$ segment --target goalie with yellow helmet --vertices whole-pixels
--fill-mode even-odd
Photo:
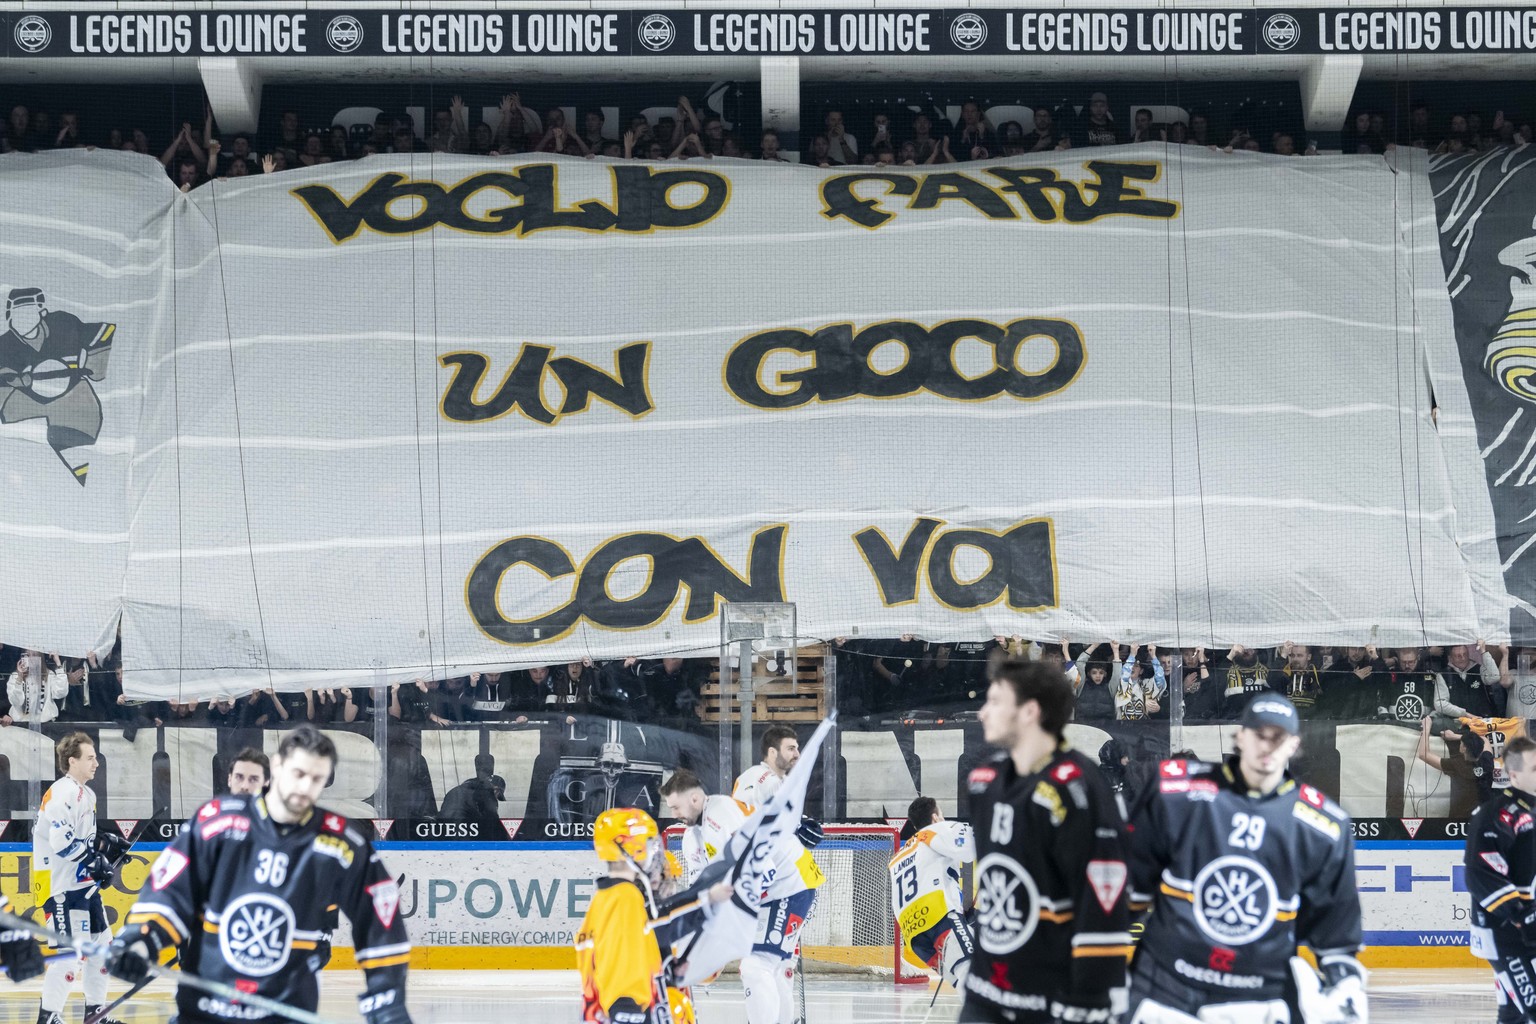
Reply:
[[[675,948],[697,929],[711,904],[730,898],[730,886],[725,883],[672,895],[682,876],[678,860],[663,850],[656,823],[644,810],[614,807],[600,815],[594,825],[594,850],[608,866],[608,875],[600,880],[577,936],[575,948],[583,989],[583,1019],[594,1024],[694,1024],[690,991],[670,985]]]

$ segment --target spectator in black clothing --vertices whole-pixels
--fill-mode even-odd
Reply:
[[[1303,719],[1312,717],[1315,708],[1322,695],[1322,680],[1318,670],[1313,663],[1309,646],[1287,642],[1278,651],[1285,663],[1278,676],[1279,687],[1297,708]]]
[[[1223,688],[1213,676],[1209,655],[1203,647],[1181,648],[1182,663],[1183,717],[1185,722],[1211,720],[1221,712],[1223,697]],[[1172,678],[1168,675],[1169,685],[1172,686]]]
[[[468,685],[468,678],[457,677],[442,681],[428,691],[428,718],[435,724],[442,726],[473,721],[472,709],[473,694]]]
[[[973,100],[966,100],[961,108],[960,122],[951,132],[951,151],[958,160],[986,159],[996,147],[995,134],[986,121],[978,103]]]
[[[1130,757],[1120,742],[1112,738],[1104,743],[1098,752],[1099,768],[1102,776],[1115,794],[1122,818],[1129,819],[1129,813],[1135,804],[1136,793],[1128,773]]]
[[[698,705],[702,690],[702,674],[695,663],[688,659],[670,657],[661,659],[652,669],[647,685],[658,714],[665,719],[696,720]]]
[[[1112,721],[1116,719],[1116,712],[1113,687],[1110,683],[1111,667],[1107,661],[1091,660],[1086,663],[1082,678],[1082,684],[1076,695],[1076,709],[1074,717],[1076,721]]]
[[[207,724],[222,729],[235,729],[243,726],[242,716],[239,705],[229,695],[220,695],[215,697],[210,701],[207,712]]]
[[[1222,721],[1235,721],[1241,718],[1242,713],[1255,694],[1274,691],[1278,688],[1270,681],[1268,667],[1260,661],[1257,650],[1234,644],[1227,656],[1228,665],[1221,712]]]
[[[408,724],[419,725],[426,722],[429,706],[428,692],[431,686],[424,680],[418,679],[411,683],[390,686],[391,703],[389,709],[390,716]]]
[[[1375,719],[1378,707],[1379,686],[1388,670],[1373,646],[1347,648],[1344,660],[1334,662],[1324,681],[1323,696],[1320,706],[1320,717],[1343,721],[1365,721]]]
[[[391,812],[397,817],[409,820],[435,817],[437,811],[429,768],[421,752],[421,731],[417,728],[390,729],[387,765]]]
[[[1022,138],[1021,144],[1025,152],[1042,152],[1054,150],[1061,141],[1061,136],[1055,124],[1054,116],[1048,108],[1040,107],[1033,112],[1033,131]]]
[[[908,632],[895,639],[876,643],[875,650],[878,655],[871,665],[879,691],[875,696],[875,707],[880,708],[894,708],[916,694],[922,694],[928,645]]]
[[[18,104],[10,110],[7,122],[7,130],[0,138],[0,152],[34,152],[37,148],[31,113],[26,106]]]
[[[595,713],[609,718],[632,721],[646,721],[651,713],[652,703],[645,676],[645,667],[638,658],[629,657],[621,660],[609,661],[597,674],[597,686],[595,690],[582,692],[579,696],[579,707],[574,701],[570,708],[572,713],[589,708]]]
[[[490,760],[489,755],[477,755],[477,775],[452,789],[444,796],[439,814],[440,820],[478,825],[478,838],[490,840],[500,838],[503,833],[500,825],[499,802],[505,799],[505,781],[499,776],[478,767],[480,762]]]
[[[1141,108],[1135,111],[1132,131],[1128,141],[1132,143],[1159,141],[1153,122],[1152,112],[1146,108]]]
[[[1084,117],[1077,122],[1071,136],[1072,147],[1092,147],[1116,145],[1124,140],[1110,113],[1107,96],[1101,92],[1096,92],[1091,97]]]

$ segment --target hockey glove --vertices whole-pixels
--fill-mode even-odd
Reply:
[[[0,965],[4,966],[12,981],[18,983],[44,973],[45,963],[37,942],[30,933],[22,931],[2,931],[0,935]]]
[[[814,849],[821,844],[824,838],[824,831],[820,822],[808,816],[802,816],[802,820],[796,831],[796,839],[808,850]]]
[[[649,1017],[648,1012],[633,999],[626,996],[615,1001],[609,1008],[607,1016],[610,1024],[647,1024]]]
[[[83,861],[83,865],[87,874],[96,885],[103,887],[109,885],[113,878],[115,870],[113,863],[101,853],[92,852],[86,855]]]
[[[403,991],[398,988],[390,988],[376,992],[366,993],[359,997],[359,1010],[367,1024],[412,1024],[412,1020],[406,1007]]]
[[[122,861],[132,847],[132,841],[120,836],[104,832],[98,832],[93,843],[95,851],[106,860],[109,864],[114,866]]]
[[[125,928],[109,946],[105,962],[106,971],[114,977],[131,984],[137,984],[149,975],[151,967],[158,963],[159,955],[165,944],[162,933],[152,925],[142,924],[136,927]]]
[[[1322,978],[1300,957],[1292,957],[1291,964],[1298,991],[1298,1003],[1305,1024],[1368,1024],[1368,1008],[1363,967],[1350,957],[1330,958],[1324,965]]]

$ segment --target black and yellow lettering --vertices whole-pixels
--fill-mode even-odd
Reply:
[[[877,228],[891,219],[895,215],[881,208],[879,199],[862,199],[856,193],[855,186],[868,180],[887,183],[886,196],[912,196],[918,187],[918,175],[875,172],[863,172],[834,177],[824,182],[821,189],[823,202],[822,215],[830,219],[844,217],[866,228]]]
[[[996,363],[1007,371],[1006,391],[1015,397],[1033,401],[1063,389],[1077,377],[1087,357],[1080,332],[1074,324],[1060,320],[1039,318],[1015,320],[1009,324],[1004,338],[996,347]],[[1031,374],[1019,370],[1016,365],[1018,351],[1024,342],[1035,337],[1048,337],[1055,343],[1055,360],[1043,371]]]
[[[558,545],[544,538],[524,536],[502,542],[483,555],[473,569],[466,585],[466,602],[471,615],[480,629],[493,638],[507,644],[532,644],[557,639],[574,627],[580,616],[574,601],[555,611],[527,620],[513,620],[503,615],[499,605],[498,592],[505,573],[515,566],[525,563],[553,581],[576,573],[572,558]]]
[[[648,390],[648,362],[650,350],[650,342],[641,342],[622,347],[616,357],[617,377],[610,375],[599,368],[572,357],[563,356],[552,359],[549,365],[567,391],[560,410],[561,416],[584,412],[593,398],[610,404],[633,417],[639,417],[651,411],[653,406]]]
[[[817,397],[815,385],[808,383],[808,378],[817,370],[816,366],[779,375],[778,385],[794,385],[787,390],[774,391],[765,387],[761,377],[762,365],[772,351],[781,350],[803,353],[816,351],[818,341],[797,328],[771,330],[747,337],[733,347],[726,360],[723,371],[724,381],[728,390],[747,404],[764,409],[787,409],[806,404]],[[849,325],[841,325],[845,332],[852,334]]]
[[[937,600],[949,607],[962,610],[980,609],[1005,598],[1009,609],[1027,610],[1054,606],[1057,602],[1052,529],[1050,520],[1030,520],[1016,525],[1003,533],[977,529],[956,529],[943,532],[934,541],[927,560],[929,583]],[[967,546],[982,550],[990,560],[987,570],[975,580],[963,581],[958,578],[953,564],[956,551]]]
[[[525,234],[554,229],[600,232],[614,230],[630,232],[695,227],[715,217],[729,201],[729,182],[720,174],[695,169],[656,171],[644,166],[614,167],[612,204],[597,198],[585,198],[568,207],[562,206],[557,165],[533,164],[510,170],[480,172],[449,186],[430,180],[412,180],[396,171],[380,175],[349,200],[327,185],[307,185],[292,190],[336,244],[355,238],[364,227],[386,235],[401,235],[438,227],[478,234]],[[502,192],[510,202],[476,213],[471,212],[480,194],[488,190]],[[687,206],[672,203],[675,189],[690,184],[702,187],[703,197]]]
[[[919,575],[931,538],[943,521],[929,518],[918,518],[908,532],[899,551],[893,550],[890,541],[878,527],[869,527],[854,533],[853,538],[880,588],[882,603],[888,607],[916,602],[918,595]]]
[[[998,193],[967,175],[956,172],[945,172],[925,175],[916,196],[909,205],[910,209],[933,209],[946,200],[958,200],[970,205],[990,219],[1017,219],[1018,215]]]
[[[599,629],[626,630],[649,628],[667,619],[683,587],[689,592],[683,618],[690,623],[713,617],[721,601],[784,601],[783,564],[788,526],[778,523],[758,530],[751,539],[746,574],[738,573],[701,538],[642,532],[611,537],[596,548],[578,569],[571,558],[555,541],[529,536],[513,538],[492,548],[477,562],[466,584],[466,603],[475,622],[489,637],[510,645],[528,645],[558,640],[584,620]],[[505,573],[517,565],[528,565],[552,580],[576,575],[572,598],[564,606],[529,619],[510,619],[496,600]],[[613,589],[624,563],[640,559],[647,561],[645,578],[629,597],[614,597]]]
[[[688,228],[705,223],[720,213],[729,200],[729,183],[723,176],[694,169],[659,170],[643,165],[622,165],[613,168],[619,212],[618,231],[642,232],[657,228]],[[672,192],[689,183],[704,188],[704,196],[691,206],[681,207],[672,204]]]
[[[1005,394],[1031,401],[1067,387],[1077,377],[1087,357],[1079,329],[1068,321],[1029,317],[1002,326],[980,319],[959,319],[928,327],[902,320],[885,321],[856,330],[849,324],[832,324],[811,334],[792,328],[771,330],[744,338],[730,351],[723,369],[724,384],[734,396],[757,409],[795,409],[814,401],[831,402],[855,397],[898,398],[924,391],[952,400],[969,401],[986,400]],[[975,377],[963,377],[954,364],[954,348],[969,336],[993,347],[994,369]],[[1025,373],[1015,366],[1020,347],[1032,337],[1049,337],[1056,347],[1052,361],[1043,371]],[[763,380],[763,364],[775,350],[811,356],[810,364],[791,371],[780,371],[771,385]],[[900,367],[883,372],[870,363],[873,352],[886,343],[900,344],[906,353]]]
[[[1022,168],[996,167],[986,171],[1007,183],[1001,191],[1017,195],[1031,218],[1042,223],[1064,220],[1069,223],[1082,223],[1093,219],[1089,206],[1084,202],[1077,184],[1073,181],[1061,179],[1056,171],[1050,168]]]
[[[1099,180],[1085,183],[1084,190],[1096,196],[1091,206],[1094,218],[1116,214],[1168,219],[1178,216],[1180,206],[1176,202],[1147,198],[1139,188],[1126,186],[1128,180],[1153,182],[1160,177],[1161,165],[1154,162],[1138,163],[1103,161],[1089,161],[1086,166]]]
[[[553,349],[545,346],[525,344],[494,394],[483,403],[476,401],[475,394],[489,364],[488,358],[477,352],[450,353],[440,357],[440,365],[454,367],[454,374],[445,390],[441,403],[442,414],[448,419],[460,422],[478,422],[495,419],[516,409],[536,421],[547,425],[555,422],[558,416],[544,404],[540,385]]]

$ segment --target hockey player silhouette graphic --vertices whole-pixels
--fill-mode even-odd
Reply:
[[[115,324],[83,322],[71,313],[48,310],[42,289],[32,287],[11,289],[5,301],[5,330],[0,335],[0,424],[13,424],[40,418],[46,420],[48,445],[83,487],[89,463],[72,461],[69,450],[96,443],[102,423],[102,408],[91,382],[104,380]]]

